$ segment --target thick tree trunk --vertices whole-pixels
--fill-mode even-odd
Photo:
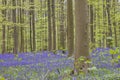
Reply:
[[[79,71],[82,71],[86,73],[87,71],[87,67],[88,67],[86,63],[84,62],[88,59],[89,55],[89,47],[88,32],[88,19],[87,10],[88,12],[87,7],[87,0],[75,0],[75,25],[76,23],[75,30],[75,72],[76,70],[78,74]],[[84,58],[86,59],[81,62],[80,63],[78,59],[81,57],[86,57]]]

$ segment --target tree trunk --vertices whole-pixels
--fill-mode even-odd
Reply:
[[[18,53],[18,31],[19,31],[17,26],[15,25],[16,21],[16,0],[12,0],[12,2],[14,9],[12,11],[12,18],[14,25],[14,48],[13,53],[16,54]]]
[[[106,7],[105,0],[102,1],[103,3],[102,2],[103,6],[103,24],[105,28],[103,35],[104,34],[105,34],[103,38],[103,42],[105,44],[103,44],[105,48],[107,44],[106,42],[107,40],[106,41],[107,34],[107,30],[106,32],[107,28],[106,29],[107,21],[107,17],[105,16],[107,16],[106,12],[106,8],[105,5]]]
[[[64,0],[61,0],[60,5],[61,5],[60,8],[60,14],[59,12],[60,16],[60,49],[64,50],[65,48],[65,36],[64,23],[65,19],[64,21]]]
[[[91,35],[90,39],[91,37],[91,42],[94,43],[95,42],[94,37],[94,32],[93,29],[94,31],[94,27],[93,24],[94,26],[94,21],[93,17],[94,13],[93,9],[93,5],[90,5],[90,37]]]
[[[73,20],[73,7],[72,0],[68,0],[70,1],[67,1],[67,42],[68,50],[69,54],[68,57],[72,56],[74,48],[74,29],[73,25],[74,27]]]
[[[75,25],[76,23],[75,30],[75,65],[74,63],[75,67],[75,71],[78,73],[80,71],[82,71],[86,73],[87,71],[87,69],[88,65],[84,62],[88,59],[89,55],[89,47],[88,32],[88,19],[87,10],[88,12],[87,7],[87,0],[75,0]],[[78,59],[81,57],[85,57],[85,60],[79,63]]]
[[[117,27],[116,15],[116,10],[117,0],[113,0],[113,1],[114,13],[113,11],[114,16],[113,20],[114,32],[115,38],[114,36],[115,42],[115,47],[118,47],[118,43],[117,38],[118,40],[117,35],[117,30],[116,25]]]
[[[106,43],[107,41],[107,47],[111,48],[112,46],[112,31],[111,18],[110,9],[111,5],[110,7],[111,0],[106,0],[106,8],[108,20],[108,28],[107,39]]]
[[[34,7],[34,0],[29,0],[30,6],[30,10],[29,15],[30,13],[30,47],[31,53],[33,50],[34,52],[36,48],[35,35],[35,20]]]
[[[24,52],[24,26],[20,26],[21,39],[21,41],[20,44],[21,42],[20,47],[20,52]],[[20,13],[20,22],[19,20],[20,24],[22,24],[24,23],[24,9],[19,8],[21,9],[19,9]],[[22,8],[22,3],[25,1],[21,2],[21,0],[19,2],[19,7],[20,5]]]
[[[55,17],[55,0],[52,0],[52,25],[53,33],[52,31],[53,35],[53,39],[52,42],[53,40],[52,46],[52,50],[56,50],[56,30]]]
[[[51,25],[51,10],[50,6],[51,8],[50,4],[51,4],[50,0],[48,0],[48,50],[51,51],[52,49],[52,34],[51,30],[52,32]]]
[[[31,46],[31,51],[36,51],[36,45],[35,32],[35,17],[34,4],[34,0],[30,0],[30,6],[31,4],[30,11],[30,36],[31,42],[30,40],[31,44],[30,42]]]
[[[4,54],[6,51],[6,37],[5,39],[6,35],[6,27],[4,23],[2,26],[3,31],[2,29],[2,53]],[[3,11],[2,9],[2,14],[5,22],[6,18],[6,9],[4,9]],[[2,0],[2,4],[5,6],[7,3],[7,1],[6,0]]]

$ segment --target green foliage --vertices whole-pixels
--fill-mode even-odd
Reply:
[[[107,74],[103,77],[105,77],[105,79],[110,80],[119,80],[120,78],[120,74]]]
[[[0,80],[5,80],[5,78],[1,76],[0,75]]]
[[[116,50],[111,49],[110,48],[109,53],[115,55],[115,54],[119,54],[120,52],[119,53],[119,48],[114,49]]]
[[[0,59],[0,62],[4,62],[5,61]]]
[[[5,25],[6,29],[6,45],[8,49],[7,50],[11,49],[10,52],[14,51],[12,50],[14,46],[13,33],[13,26],[17,26],[19,29],[19,33],[20,31],[21,32],[20,29],[21,27],[25,28],[23,30],[25,38],[24,39],[26,42],[24,44],[26,51],[30,51],[30,16],[29,14],[30,10],[33,10],[29,7],[34,7],[35,15],[35,22],[36,36],[35,34],[36,42],[36,51],[38,51],[41,49],[46,48],[47,45],[48,47],[48,12],[47,1],[43,0],[39,1],[38,0],[34,0],[34,4],[30,2],[28,1],[30,0],[25,0],[22,2],[21,0],[21,6],[18,0],[18,4],[16,6],[12,6],[12,1],[10,0],[6,0],[7,2],[7,4],[6,5],[2,3],[2,0],[0,2],[0,12],[1,10],[0,17],[0,34],[3,34],[2,33],[2,26]],[[89,24],[90,29],[93,29],[93,34],[92,38],[95,40],[92,42],[90,42],[90,48],[91,49],[93,49],[95,47],[107,47],[107,45],[105,44],[110,43],[110,44],[112,47],[117,46],[119,47],[120,46],[120,42],[118,40],[120,39],[119,34],[120,34],[119,31],[120,14],[119,7],[120,9],[118,2],[110,1],[110,16],[109,14],[110,21],[111,26],[109,26],[108,19],[107,6],[106,1],[102,0],[88,0],[89,8],[89,15],[90,21],[93,20],[93,22]],[[66,5],[61,1],[56,1],[55,4],[55,18],[56,28],[57,39],[55,40],[59,40],[57,42],[57,49],[63,49],[60,45],[60,27],[62,23],[64,27],[65,37],[66,35],[66,15],[67,17],[66,11],[67,13]],[[18,14],[17,12],[17,19],[16,17],[17,22],[15,23],[12,22],[12,9],[18,9],[16,10],[23,9],[21,10],[25,12],[22,12],[21,17],[22,21],[20,23],[20,13]],[[3,10],[7,11],[6,12],[6,14],[7,17],[4,16],[6,15],[2,13]],[[3,41],[2,40],[2,35],[0,35],[0,41]],[[19,40],[22,40],[20,39],[21,34],[22,33],[20,33],[19,36]],[[112,32],[109,31],[109,28],[111,28]],[[109,33],[112,33],[112,36],[109,35]],[[0,50],[1,51],[2,51],[2,47]],[[2,42],[0,44],[1,46],[2,44]],[[109,40],[109,41],[106,40],[110,39]],[[91,43],[95,43],[93,44],[91,44]],[[9,26],[9,31],[8,29]],[[63,7],[63,11],[62,9]],[[18,12],[20,12],[19,10]],[[63,23],[62,21],[63,19]],[[52,26],[52,23],[51,24]],[[94,28],[91,28],[92,27]],[[20,49],[20,46],[19,47]]]
[[[120,60],[120,55],[119,56],[118,54],[117,59]]]
[[[114,54],[112,55],[117,54],[116,51],[111,49],[110,52],[110,54]]]
[[[120,57],[120,53],[119,55],[120,51],[119,53],[119,48],[114,49],[116,50],[110,49],[109,52],[111,54],[112,58],[111,62],[114,63],[119,63]],[[116,55],[118,56],[114,58],[113,56]]]

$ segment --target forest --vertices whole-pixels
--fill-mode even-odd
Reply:
[[[0,80],[120,80],[120,22],[120,0],[0,0]]]

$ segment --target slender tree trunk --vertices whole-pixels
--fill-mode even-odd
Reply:
[[[111,48],[112,46],[112,31],[111,18],[110,9],[111,5],[110,7],[111,0],[106,0],[106,7],[108,20],[108,34],[107,35],[109,36],[106,36],[111,38],[107,38],[107,42],[106,40],[107,44],[107,47]]]
[[[95,47],[95,40],[94,35],[95,37],[94,26],[94,19],[95,21],[94,17],[95,18],[94,16],[95,12],[94,14],[95,10],[94,12],[94,7],[91,3],[89,6],[89,12],[90,16],[89,14],[90,18],[89,16],[90,20],[89,18],[90,22],[90,40],[91,44],[90,48],[92,51]]]
[[[74,27],[73,20],[73,7],[72,0],[68,0],[70,1],[67,1],[67,41],[68,51],[69,53],[68,57],[72,56],[74,49],[74,29],[73,25]]]
[[[10,46],[9,48],[10,42],[10,36],[9,38],[10,35],[9,30],[10,32],[10,28],[11,27],[7,26],[7,52],[11,53],[10,52]]]
[[[61,5],[60,8],[60,14],[59,12],[60,16],[60,47],[62,50],[65,49],[65,36],[64,23],[65,19],[64,21],[64,0],[61,0],[60,5]]]
[[[13,52],[12,50],[11,52],[11,45],[12,41],[11,43],[12,36],[10,35],[13,33],[10,32],[12,27],[9,25],[7,27],[7,31],[6,29],[7,33],[7,44],[6,42],[7,48],[7,52],[10,52],[8,53]],[[12,10],[8,10],[6,14],[7,19],[8,21],[12,21],[12,17],[11,19],[12,14]]]
[[[36,51],[36,45],[35,32],[35,17],[34,4],[34,0],[30,0],[30,6],[31,4],[30,11],[30,38],[31,40],[30,41],[31,51]]]
[[[107,17],[106,11],[106,7],[104,6],[106,6],[105,2],[107,1],[103,0],[102,3],[103,1],[103,22],[104,28],[107,24],[107,18],[106,15]],[[103,41],[104,45],[104,47],[108,47],[105,45],[107,45],[106,41],[108,40],[106,40],[107,34],[107,30],[106,32],[107,28],[106,27],[103,34],[105,34],[105,36],[103,38],[104,43]]]
[[[34,4],[34,0],[32,0],[33,4],[32,10],[33,8],[32,13],[32,21],[33,33],[33,51],[36,51],[36,39],[35,35],[36,37],[35,30],[35,17]]]
[[[93,29],[94,31],[94,27],[93,24],[94,26],[94,22],[93,15],[94,15],[93,10],[93,5],[90,5],[90,30],[91,38],[91,42],[94,43],[95,42],[94,37],[94,32]]]
[[[78,74],[79,71],[82,71],[86,73],[87,71],[87,69],[88,65],[84,62],[88,59],[89,55],[89,47],[88,32],[88,19],[87,10],[88,12],[87,7],[87,0],[75,0],[75,25],[76,23],[75,32],[75,70]],[[81,57],[85,57],[85,61],[84,59],[83,61],[79,63],[79,60],[77,60]]]
[[[18,53],[18,31],[19,31],[17,26],[14,24],[14,48],[13,53],[16,54]],[[12,15],[13,23],[16,23],[16,0],[12,0],[13,7],[15,7],[12,11]]]
[[[20,33],[21,37],[20,40],[21,38],[21,40],[20,44],[21,42],[20,47],[20,52],[24,52],[24,26],[22,26],[20,27],[20,31],[21,35]],[[24,9],[19,8],[21,9],[19,9],[20,13],[20,21],[19,21],[22,25],[24,22]],[[22,4],[21,0],[19,2],[19,6],[23,7],[22,6]],[[24,1],[23,0],[23,2],[24,2]]]
[[[2,53],[5,53],[6,51],[6,27],[4,23],[2,26],[3,31],[2,29]],[[2,9],[2,15],[3,13],[4,22],[6,19],[6,9],[4,9],[3,11]],[[7,3],[7,1],[6,0],[2,0],[2,4],[5,6]]]
[[[52,49],[52,34],[51,29],[52,31],[51,26],[51,7],[50,9],[51,5],[50,7],[51,1],[52,0],[48,0],[48,50],[51,51]]]
[[[56,50],[56,30],[55,17],[55,0],[52,0],[51,4],[52,2],[51,6],[52,4],[52,25],[53,33],[52,31],[53,35],[53,39],[52,42],[53,40],[52,46],[52,50]]]
[[[29,17],[30,23],[29,21],[30,25],[30,51],[32,52],[33,51],[33,47],[32,38],[32,29],[33,31],[32,26],[32,13],[31,8],[30,6]],[[29,4],[31,5],[31,0],[29,0]]]
[[[117,27],[116,20],[116,2],[118,1],[114,0],[113,0],[113,4],[114,10],[113,14],[114,14],[113,24],[114,28],[114,32],[115,38],[114,36],[115,42],[115,47],[118,47],[117,34],[117,30],[116,25]]]
[[[30,15],[30,48],[31,52],[34,51],[33,47],[34,43],[33,45],[34,41],[32,40],[34,40],[33,36],[34,32],[33,34],[34,29],[32,28],[36,27],[34,25],[34,15],[33,17],[34,13],[33,8],[34,10],[33,4],[34,6],[33,0],[29,0],[30,5],[30,9],[29,13]]]
[[[97,10],[98,8],[97,13],[97,20],[96,21],[98,26],[97,29],[101,29],[100,24],[100,0],[98,0],[97,3]],[[102,40],[101,36],[99,36],[99,40],[97,42],[99,47],[100,47],[104,46],[102,44]],[[97,34],[101,34],[102,32],[101,31],[97,31]]]

